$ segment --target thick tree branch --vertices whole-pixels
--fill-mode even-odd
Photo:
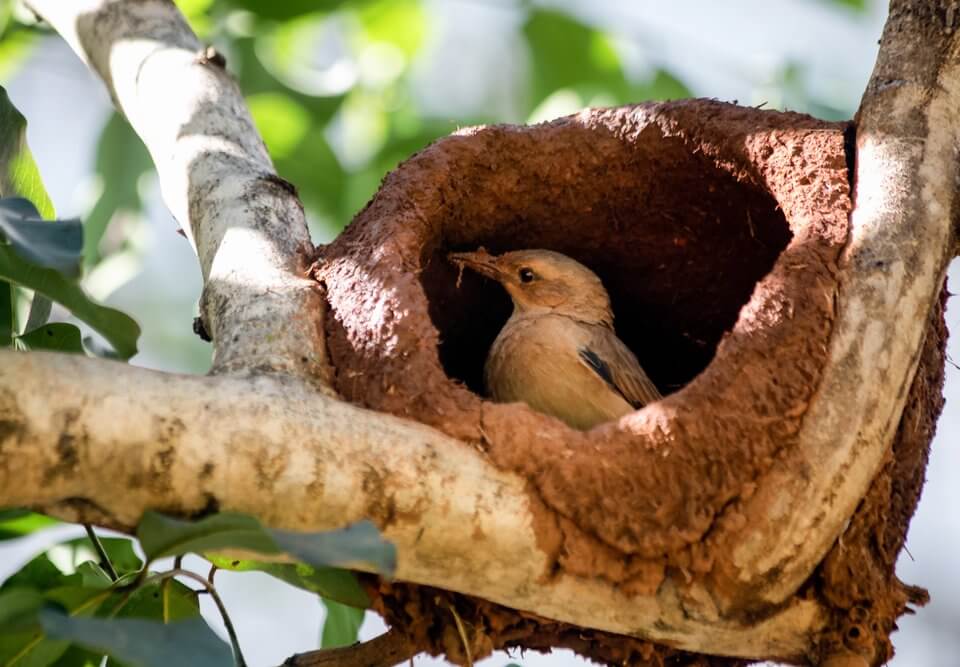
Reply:
[[[769,480],[744,509],[756,527],[748,541],[731,545],[739,582],[763,591],[759,599],[778,604],[796,591],[838,536],[880,468],[896,432],[931,313],[954,250],[954,223],[957,213],[957,150],[960,140],[960,31],[945,20],[960,21],[960,13],[945,10],[951,2],[893,1],[877,62],[858,115],[854,203],[848,246],[841,263],[836,307],[838,315],[831,343],[830,356],[818,393],[804,419],[799,448],[789,454],[783,474]]]
[[[116,104],[148,148],[159,174],[165,202],[189,236],[200,260],[205,285],[201,305],[202,317],[214,344],[214,372],[280,371],[316,381],[327,378],[326,353],[321,335],[323,302],[313,281],[304,280],[301,254],[311,250],[303,209],[291,186],[277,175],[234,80],[219,64],[205,56],[205,51],[173,3],[167,0],[117,1],[90,0],[64,3],[57,0],[30,0],[31,8],[52,25],[104,81]]]
[[[813,601],[797,601],[758,624],[689,618],[674,586],[664,585],[656,597],[631,596],[599,578],[551,575],[553,545],[542,543],[533,529],[536,506],[522,477],[498,470],[474,449],[424,426],[326,399],[293,379],[177,376],[100,360],[53,354],[0,352],[0,506],[32,506],[73,521],[98,522],[129,531],[147,508],[188,516],[219,509],[251,513],[272,526],[296,530],[328,530],[362,518],[372,518],[399,550],[397,579],[468,593],[546,617],[623,634],[637,634],[691,650],[753,657],[801,655],[823,617]],[[23,378],[30,378],[30,391],[23,391]]]

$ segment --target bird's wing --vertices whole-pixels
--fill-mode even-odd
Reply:
[[[612,330],[603,327],[596,327],[594,333],[586,344],[581,346],[578,351],[581,361],[603,379],[613,389],[623,396],[633,407],[638,408],[663,398],[656,387],[648,377],[633,354]]]

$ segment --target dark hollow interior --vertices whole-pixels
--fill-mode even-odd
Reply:
[[[465,270],[457,287],[457,270],[446,258],[447,253],[484,247],[494,253],[527,248],[544,248],[563,252],[596,271],[611,295],[617,333],[635,354],[664,395],[680,389],[709,364],[724,333],[730,331],[757,282],[767,274],[793,235],[774,198],[758,184],[738,180],[711,160],[676,138],[665,139],[658,133],[646,132],[612,162],[574,166],[575,183],[550,181],[551,169],[534,167],[505,191],[496,183],[473,182],[467,202],[450,211],[451,218],[476,216],[483,219],[451,224],[437,244],[424,250],[425,268],[420,277],[430,304],[430,315],[440,337],[439,357],[448,376],[464,382],[473,392],[483,395],[483,365],[489,348],[513,309],[505,290],[493,282]]]

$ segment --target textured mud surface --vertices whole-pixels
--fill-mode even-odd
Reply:
[[[699,100],[592,111],[531,128],[495,127],[466,130],[418,153],[387,177],[379,193],[334,243],[322,250],[315,275],[328,288],[328,342],[338,390],[351,401],[425,422],[455,437],[480,443],[496,465],[525,475],[542,502],[538,525],[547,545],[562,536],[552,572],[604,577],[632,593],[651,594],[669,574],[708,576],[715,563],[709,534],[793,441],[821,375],[834,316],[836,262],[846,239],[850,199],[844,124],[827,123],[797,114],[768,112]],[[497,287],[467,273],[460,283],[445,254],[482,245],[495,252],[524,248],[547,248],[568,254],[596,270],[611,293],[619,336],[633,349],[667,399],[616,422],[583,434],[523,406],[492,404],[481,397],[480,374],[487,349],[510,312],[509,300]],[[891,627],[905,597],[892,578],[892,564],[919,489],[927,441],[940,406],[935,374],[943,360],[928,349],[927,384],[915,385],[908,413],[928,426],[909,430],[910,445],[899,445],[905,462],[888,464],[858,516],[865,533],[888,536],[865,573],[844,564],[862,562],[863,554],[834,551],[805,594],[824,594],[843,615],[868,596],[902,600],[882,605],[880,629]],[[402,599],[414,594],[395,586],[386,594]]]

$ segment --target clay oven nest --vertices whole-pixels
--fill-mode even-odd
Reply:
[[[620,551],[654,557],[699,538],[722,506],[738,495],[789,441],[816,386],[834,311],[831,272],[846,235],[849,187],[842,126],[792,114],[770,113],[703,101],[591,111],[535,127],[490,127],[460,132],[418,153],[388,177],[379,193],[324,255],[330,309],[329,342],[339,390],[351,401],[428,423],[454,436],[484,443],[498,462],[532,475],[546,502]],[[597,271],[612,296],[617,330],[668,398],[619,422],[583,435],[523,407],[492,404],[481,397],[480,374],[487,349],[511,310],[502,289],[468,274],[457,288],[457,273],[445,254],[482,245],[495,252],[524,248],[546,248],[566,253]],[[684,479],[682,461],[665,477],[634,451],[655,457],[678,451],[716,460],[711,480]],[[629,501],[640,489],[681,489],[691,482],[698,486],[681,495],[694,502],[638,508]],[[730,452],[731,441],[751,441],[752,452]]]
[[[419,421],[482,447],[496,464],[529,478],[541,543],[555,558],[556,572],[603,577],[635,594],[653,595],[669,577],[676,577],[682,598],[685,582],[705,581],[713,602],[690,598],[687,611],[749,616],[765,609],[735,586],[736,567],[727,556],[746,520],[740,505],[755,495],[758,481],[789,453],[824,367],[836,306],[836,266],[847,237],[851,203],[847,124],[829,123],[798,114],[756,110],[711,101],[697,100],[594,110],[532,127],[498,126],[464,130],[419,152],[387,177],[377,195],[334,243],[322,250],[317,277],[326,284],[329,307],[328,340],[338,390],[350,401]],[[510,311],[509,300],[497,286],[468,273],[457,286],[457,272],[445,255],[482,246],[494,252],[541,247],[568,254],[596,271],[611,294],[619,336],[632,348],[666,399],[585,434],[520,405],[497,405],[482,398],[481,372],[486,352]]]

